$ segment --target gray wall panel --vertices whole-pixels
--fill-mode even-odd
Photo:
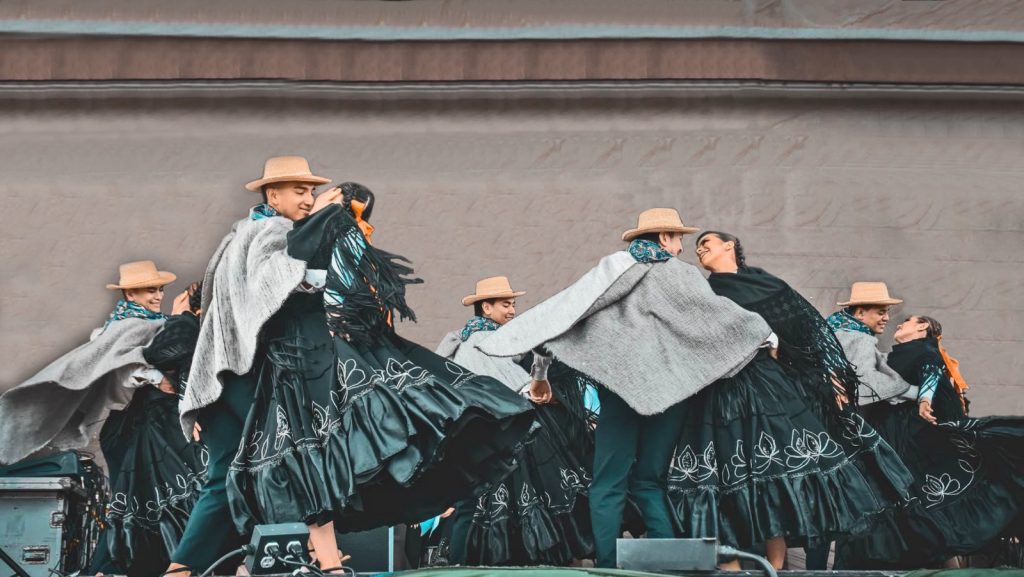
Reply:
[[[627,97],[575,99],[568,93],[521,100],[397,99],[387,102],[269,98],[18,100],[0,102],[0,194],[5,199],[0,228],[0,388],[8,388],[81,341],[104,319],[115,296],[102,288],[123,261],[148,257],[180,275],[172,293],[199,276],[219,239],[257,198],[241,186],[258,175],[266,155],[305,153],[321,174],[365,183],[379,193],[376,242],[413,260],[427,284],[410,289],[421,323],[399,327],[405,335],[429,346],[466,319],[459,301],[478,277],[504,273],[529,294],[521,300],[524,308],[568,285],[602,256],[621,247],[618,236],[644,207],[676,206],[689,224],[735,232],[743,238],[751,261],[786,278],[826,313],[854,280],[885,280],[906,303],[896,313],[930,313],[945,322],[950,350],[961,359],[977,413],[1024,413],[1023,305],[1024,199],[1018,187],[1024,172],[1024,110],[1017,102],[810,98],[796,99]]]

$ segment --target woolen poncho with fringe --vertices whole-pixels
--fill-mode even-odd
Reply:
[[[608,256],[574,284],[509,322],[477,345],[482,352],[494,356],[515,356],[543,346],[564,364],[592,378],[625,401],[641,415],[657,414],[688,398],[720,378],[734,375],[754,357],[772,332],[763,318],[712,292],[706,280],[695,267],[675,258],[663,262],[641,263],[624,250]]]

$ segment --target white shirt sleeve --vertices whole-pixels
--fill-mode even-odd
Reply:
[[[296,291],[310,294],[322,291],[326,284],[327,271],[324,269],[307,269],[305,276],[302,282],[296,289]]]
[[[129,377],[132,384],[140,387],[146,385],[159,386],[164,377],[160,371],[151,367],[145,367],[143,368],[138,368],[133,370]]]

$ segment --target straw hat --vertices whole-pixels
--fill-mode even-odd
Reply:
[[[105,285],[107,289],[131,289],[164,286],[174,281],[177,277],[172,273],[165,271],[159,271],[153,261],[147,260],[123,264],[119,266],[120,278],[118,283]]]
[[[527,294],[523,291],[513,291],[510,285],[508,278],[503,276],[485,278],[477,282],[475,293],[467,296],[462,299],[463,306],[470,306],[477,302],[485,300],[501,298],[515,298]]]
[[[330,179],[313,175],[309,167],[308,161],[303,157],[297,156],[281,156],[270,158],[266,160],[262,178],[248,183],[244,187],[251,191],[259,191],[263,185],[280,182],[303,182],[312,183],[317,185],[329,183]]]
[[[658,232],[680,232],[685,234],[699,232],[699,228],[684,226],[677,211],[671,208],[654,208],[643,211],[639,216],[637,227],[626,231],[622,236],[622,241],[630,241],[644,234]]]
[[[899,304],[903,302],[902,300],[893,298],[889,295],[888,288],[884,282],[854,282],[851,288],[851,295],[849,301],[836,303],[840,306],[869,305],[883,306]]]

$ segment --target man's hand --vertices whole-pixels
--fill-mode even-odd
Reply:
[[[921,400],[919,403],[919,416],[924,420],[934,425],[937,425],[937,418],[933,414],[931,402],[927,400]]]
[[[440,518],[444,519],[449,517],[450,516],[455,512],[455,508],[450,506],[447,510],[440,515]]]
[[[176,394],[176,391],[173,386],[165,376],[158,385],[158,389],[162,392],[168,394]]]
[[[187,290],[175,297],[172,306],[172,315],[179,315],[190,310],[189,302],[190,294],[188,290]]]
[[[535,403],[544,404],[551,402],[552,398],[552,392],[550,384],[547,380],[532,380],[529,391],[529,399]]]
[[[320,210],[331,204],[335,204],[341,202],[342,196],[342,192],[340,188],[336,187],[321,193],[315,197],[313,205],[310,211],[310,214],[314,214]]]
[[[192,437],[195,442],[200,442],[200,434],[202,429],[198,422],[193,425]]]

